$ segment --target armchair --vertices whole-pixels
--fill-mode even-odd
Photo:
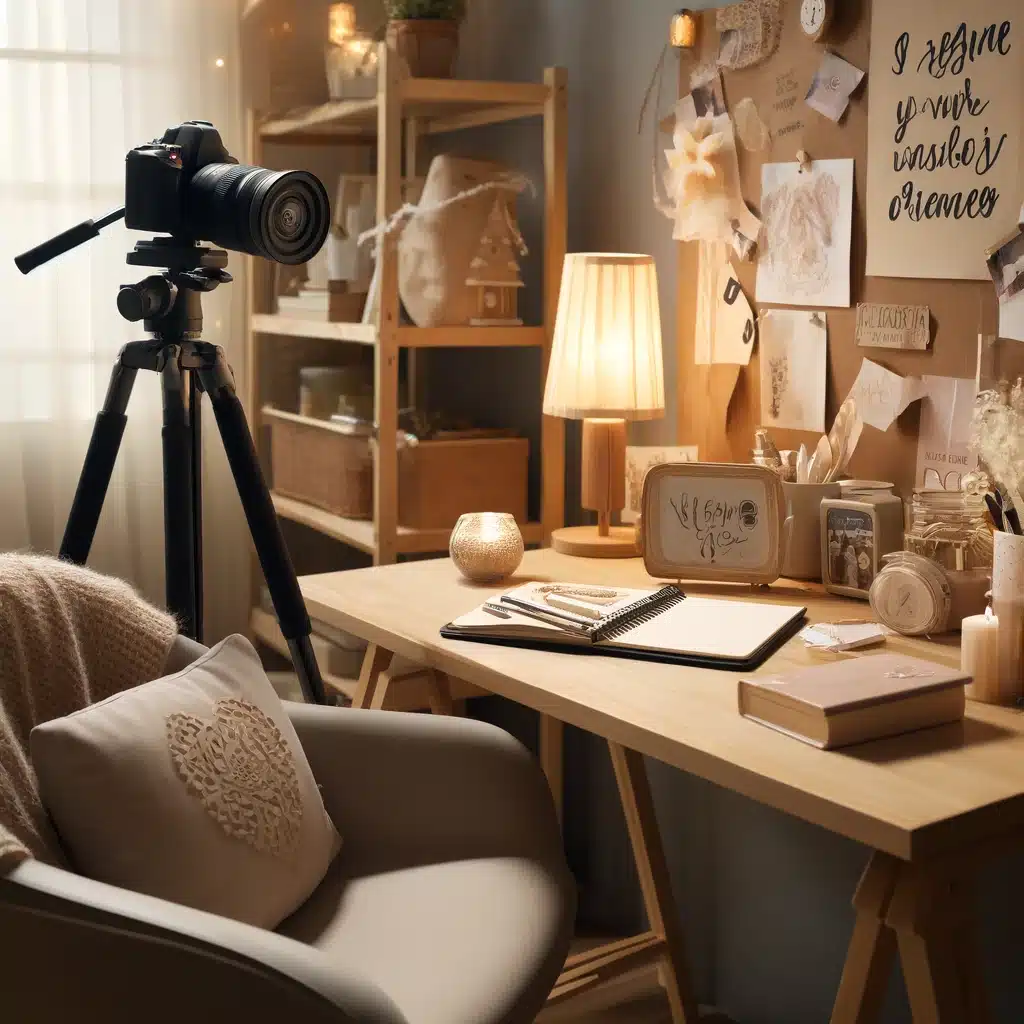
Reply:
[[[0,1002],[11,1021],[213,1022],[257,1020],[333,1024],[518,1024],[532,1020],[558,977],[568,949],[575,901],[554,810],[543,776],[527,752],[501,730],[463,719],[288,704],[287,708],[344,844],[328,874],[304,906],[272,932],[104,884],[37,861],[24,861],[0,881]]]

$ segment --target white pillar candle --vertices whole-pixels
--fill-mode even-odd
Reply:
[[[1024,695],[1024,536],[998,531],[994,535],[994,552],[992,582],[992,607],[1000,623],[999,632],[1001,703],[1013,705]]]
[[[983,615],[976,615],[965,618],[962,623],[961,652],[961,670],[972,675],[973,681],[966,690],[968,698],[988,703],[1001,703],[999,660],[999,621],[989,607]]]

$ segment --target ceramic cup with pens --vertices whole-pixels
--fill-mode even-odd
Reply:
[[[820,581],[822,576],[821,549],[821,502],[827,498],[839,498],[841,493],[840,483],[792,483],[783,481],[782,485],[792,523],[781,574],[786,578]]]

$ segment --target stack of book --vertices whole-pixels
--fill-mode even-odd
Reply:
[[[366,297],[365,293],[350,292],[346,281],[331,281],[327,288],[302,287],[295,295],[279,295],[277,299],[277,307],[279,315],[287,317],[325,322],[360,322]]]

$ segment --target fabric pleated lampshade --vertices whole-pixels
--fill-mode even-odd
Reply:
[[[545,414],[572,419],[613,418],[631,420],[655,419],[663,415],[665,404],[662,342],[656,266],[652,256],[614,253],[572,253],[565,257],[552,347],[543,404]]]

